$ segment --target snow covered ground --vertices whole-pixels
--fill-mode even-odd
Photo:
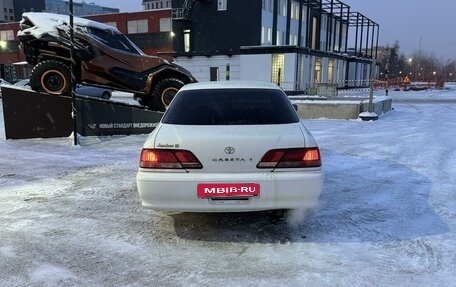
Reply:
[[[135,178],[140,148],[147,135],[80,138],[81,146],[72,146],[73,138],[18,140],[5,140],[3,115],[0,109],[0,286],[440,286],[454,286],[456,278],[456,86],[449,84],[445,90],[437,91],[403,92],[390,91],[395,110],[382,115],[378,121],[313,120],[305,121],[322,148],[326,178],[320,205],[302,218],[271,220],[266,213],[220,214],[159,213],[142,208],[135,188]]]

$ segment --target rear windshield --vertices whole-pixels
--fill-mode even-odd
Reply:
[[[284,93],[280,90],[264,89],[213,89],[211,90],[192,90],[180,92],[173,101],[164,116],[161,122],[169,124],[192,125],[252,125],[281,124],[294,123],[300,121],[293,107]]]

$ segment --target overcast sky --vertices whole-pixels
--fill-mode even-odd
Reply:
[[[417,51],[421,48],[421,52],[431,53],[438,58],[449,59],[447,58],[456,59],[456,36],[455,38],[456,22],[454,16],[456,12],[456,0],[435,0],[431,1],[415,0],[342,0],[351,7],[351,11],[359,12],[380,25],[380,45],[393,44],[397,39],[401,48],[401,52],[407,55]]]
[[[456,11],[456,0],[435,0],[431,1],[417,0],[341,0],[351,7],[351,11],[360,13],[379,24],[380,30],[379,45],[393,45],[397,39],[400,46],[400,52],[408,56],[420,50],[425,53],[432,54],[438,58],[445,60],[449,58],[456,59],[456,21],[455,17]],[[118,8],[123,12],[137,11],[142,9],[142,0],[86,0],[87,4],[92,2],[104,6]]]

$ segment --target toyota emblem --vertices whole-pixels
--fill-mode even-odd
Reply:
[[[233,147],[229,146],[225,148],[224,151],[226,154],[232,154],[236,151],[235,150]]]

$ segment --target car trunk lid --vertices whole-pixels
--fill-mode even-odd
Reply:
[[[252,172],[257,170],[256,166],[266,152],[272,149],[295,147],[301,147],[305,146],[304,138],[298,122],[293,124],[267,125],[228,125],[224,126],[186,125],[172,125],[162,124],[156,135],[154,145],[155,148],[179,149],[190,150],[199,159],[203,166],[203,170],[193,170],[190,172]]]

